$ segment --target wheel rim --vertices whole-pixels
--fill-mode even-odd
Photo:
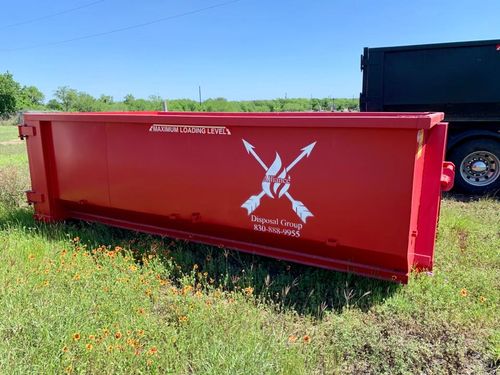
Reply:
[[[496,155],[488,151],[475,151],[464,158],[460,166],[460,173],[463,179],[468,183],[474,186],[486,186],[491,184],[499,178],[500,172],[500,161]]]

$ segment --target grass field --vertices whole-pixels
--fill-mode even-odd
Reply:
[[[417,374],[472,374],[497,373],[500,356],[499,304],[500,296],[500,202],[486,199],[465,202],[449,197],[443,201],[433,276],[426,273],[412,275],[409,285],[405,286],[248,255],[237,252],[79,222],[46,225],[33,221],[31,209],[22,204],[22,190],[28,186],[25,145],[8,142],[16,138],[16,127],[0,126],[0,307],[0,374],[48,373],[105,373],[244,374]]]

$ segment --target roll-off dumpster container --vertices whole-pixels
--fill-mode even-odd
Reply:
[[[20,136],[27,140],[32,188],[27,194],[28,201],[34,205],[36,219],[47,221],[74,218],[231,248],[290,261],[402,282],[406,282],[412,267],[431,270],[441,191],[452,187],[454,166],[443,161],[447,127],[441,113],[207,113],[28,113],[19,129]]]

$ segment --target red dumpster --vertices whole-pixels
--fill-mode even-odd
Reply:
[[[136,113],[32,113],[24,115],[24,122],[19,128],[20,137],[27,139],[32,188],[27,194],[28,201],[34,205],[36,219],[47,221],[73,218],[237,249],[262,255],[335,270],[347,271],[372,277],[406,282],[411,268],[432,270],[435,237],[441,191],[452,187],[454,166],[443,161],[447,128],[441,113],[207,113],[140,112]]]

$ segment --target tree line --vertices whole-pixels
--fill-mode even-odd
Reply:
[[[356,111],[360,109],[358,99],[335,98],[282,98],[266,100],[231,101],[224,98],[212,98],[200,102],[189,99],[175,99],[166,101],[161,97],[153,95],[146,99],[136,98],[131,94],[126,95],[123,100],[117,101],[111,96],[103,94],[97,98],[89,94],[66,86],[60,87],[53,93],[53,98],[46,101],[43,93],[34,86],[23,86],[15,81],[11,73],[0,74],[0,117],[5,118],[21,111],[30,110],[40,110],[78,112],[123,111],[163,111],[165,101],[169,111],[195,111],[218,112],[268,112],[341,111],[345,110]]]

